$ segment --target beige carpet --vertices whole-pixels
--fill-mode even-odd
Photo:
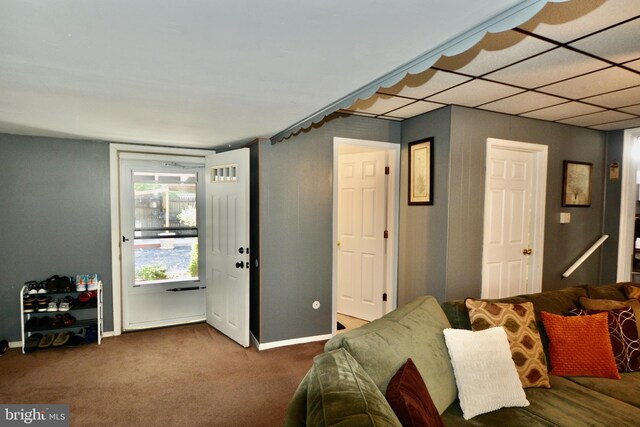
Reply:
[[[323,342],[284,347],[259,352],[254,348],[244,349],[205,324],[190,325],[124,334],[118,337],[104,339],[102,345],[86,345],[74,348],[49,349],[22,356],[20,349],[11,349],[0,360],[0,403],[70,404],[72,426],[282,426],[287,406],[298,384],[311,365],[312,358],[323,351]]]

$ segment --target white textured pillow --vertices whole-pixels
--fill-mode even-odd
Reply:
[[[505,407],[524,407],[529,405],[512,358],[509,343],[503,327],[494,327],[481,331],[473,331],[458,329],[444,329],[444,336],[451,360],[458,390],[458,395],[464,419],[468,420],[478,415]]]

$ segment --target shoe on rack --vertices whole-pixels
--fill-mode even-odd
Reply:
[[[88,343],[92,342],[96,342],[98,340],[98,336],[97,325],[95,324],[91,324],[87,329],[85,340]]]
[[[49,303],[50,302],[52,298],[48,296],[44,295],[42,295],[37,297],[37,311],[40,312],[44,312],[48,311]]]
[[[47,310],[49,312],[57,312],[58,310],[58,305],[60,304],[60,300],[53,300],[49,302]]]
[[[64,327],[64,318],[62,314],[58,314],[53,317],[50,321],[49,327],[52,328],[60,328]]]
[[[47,281],[41,281],[40,283],[39,281],[37,288],[38,288],[37,293],[40,294],[46,294],[48,291]]]
[[[25,340],[25,344],[24,349],[25,353],[30,353],[35,351],[38,350],[38,346],[40,342],[43,337],[43,335],[39,333],[37,333],[30,336]]]
[[[65,312],[70,310],[75,304],[75,300],[73,297],[69,296],[65,296],[60,302],[60,304],[58,308],[58,311]]]
[[[56,333],[49,333],[44,336],[43,336],[38,345],[39,350],[40,349],[44,349],[50,347],[53,343],[56,337]]]
[[[74,347],[81,344],[85,342],[85,338],[88,331],[84,328],[80,328],[80,330],[71,336],[70,337],[66,344],[66,346]]]
[[[53,347],[60,347],[65,345],[69,340],[72,335],[74,335],[73,332],[66,332],[66,331],[58,334],[52,344]]]
[[[24,285],[27,286],[27,290],[29,295],[33,295],[38,293],[38,282],[34,281],[27,281],[29,282],[25,282]]]
[[[69,326],[73,325],[76,321],[76,318],[73,316],[67,313],[66,312],[63,316],[63,322],[65,326]]]
[[[58,275],[54,275],[49,278],[45,281],[48,291],[49,292],[56,293],[60,291],[59,286],[60,278]]]
[[[23,298],[23,309],[24,313],[31,313],[35,311],[37,306],[37,302],[36,298],[32,295],[25,295]]]
[[[58,288],[59,292],[73,292],[75,289],[72,282],[71,278],[67,276],[60,276],[59,279]]]
[[[31,332],[32,331],[36,330],[39,326],[39,318],[35,317],[31,317],[33,318],[29,318],[25,324],[25,331]]]
[[[8,341],[5,339],[4,339],[0,341],[0,356],[2,356],[5,354],[9,347]]]
[[[92,299],[97,297],[97,291],[89,291],[81,293],[78,297],[78,300],[83,303],[89,302]]]

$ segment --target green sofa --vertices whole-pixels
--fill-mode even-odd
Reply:
[[[588,377],[561,377],[550,375],[552,389],[538,388],[525,389],[530,406],[522,408],[505,408],[464,421],[457,397],[456,383],[442,331],[448,327],[471,329],[464,301],[445,302],[441,307],[433,297],[423,296],[373,322],[360,328],[337,335],[326,343],[325,352],[314,359],[313,365],[299,386],[289,406],[285,422],[286,426],[320,426],[329,425],[352,426],[401,426],[384,397],[386,388],[391,378],[409,357],[414,361],[445,424],[451,426],[640,426],[640,373],[621,373],[622,380]],[[577,307],[579,296],[601,299],[626,300],[620,284],[597,286],[579,286],[558,290],[501,299],[495,301],[515,303],[529,301],[533,303],[538,321],[540,310],[563,315],[571,308]],[[547,352],[547,338],[541,326],[541,336]]]

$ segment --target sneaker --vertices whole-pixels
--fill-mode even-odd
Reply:
[[[33,295],[38,293],[38,282],[34,281],[29,281],[24,283],[27,287],[28,293],[29,295]]]
[[[49,302],[47,311],[50,312],[54,312],[58,311],[58,305],[60,302],[60,300],[57,300]]]
[[[76,284],[75,284],[77,293],[78,292],[83,292],[87,290],[87,287],[85,279],[85,275],[76,275]]]
[[[59,279],[58,288],[59,292],[73,292],[75,288],[74,287],[71,278],[67,276],[60,276]]]
[[[39,296],[37,299],[37,311],[40,312],[44,312],[48,311],[49,303],[51,301],[51,297],[45,296]]]
[[[46,294],[48,291],[47,283],[46,281],[43,281],[39,282],[37,287],[38,287],[37,293],[40,294]]]
[[[37,302],[36,297],[35,297],[31,295],[25,295],[23,298],[23,312],[26,313],[31,313],[35,311],[36,310]]]
[[[26,331],[30,332],[35,330],[38,329],[39,324],[39,320],[37,317],[33,317],[28,319],[25,325],[25,331]]]
[[[73,306],[75,302],[74,298],[70,296],[65,296],[60,302],[59,306],[58,307],[58,311],[63,312],[69,311]]]
[[[41,333],[36,333],[26,338],[24,348],[25,353],[30,353],[35,351],[38,350],[38,346],[40,342],[43,337]]]
[[[5,354],[9,347],[8,341],[5,339],[4,339],[0,341],[0,356],[2,356]]]

